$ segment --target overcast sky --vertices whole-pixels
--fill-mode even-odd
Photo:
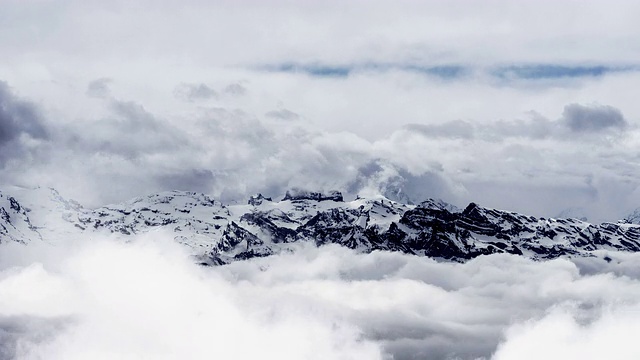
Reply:
[[[230,202],[259,191],[279,198],[289,186],[342,190],[350,194],[401,191],[413,201],[435,196],[463,207],[467,202],[552,217],[564,211],[596,220],[616,220],[640,205],[639,129],[640,105],[634,93],[640,81],[640,6],[631,1],[351,1],[83,1],[1,0],[0,25],[0,183],[51,186],[91,207],[151,192],[172,189],[203,191]]]

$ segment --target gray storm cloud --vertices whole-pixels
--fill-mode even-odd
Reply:
[[[43,121],[42,116],[35,105],[29,102],[17,99],[6,83],[0,81],[0,146],[15,140],[24,134],[34,138],[47,139],[49,135]]]
[[[609,129],[623,129],[629,125],[620,110],[610,106],[588,106],[577,104],[571,104],[564,107],[562,120],[572,131],[583,132],[599,131]]]
[[[10,159],[20,159],[31,150],[28,144],[29,139],[42,140],[48,140],[50,135],[41,113],[37,106],[30,102],[18,99],[12,92],[7,83],[0,81],[0,165],[4,165],[4,163]]]
[[[557,120],[550,120],[534,112],[530,112],[525,119],[500,120],[486,123],[477,123],[470,121],[456,120],[434,125],[410,124],[403,127],[409,131],[414,131],[428,137],[437,138],[460,139],[475,139],[496,142],[500,142],[510,138],[527,138],[541,140],[550,137],[554,137],[568,141],[579,140],[574,137],[567,136],[567,129],[573,133],[593,133],[613,129],[621,130],[626,128],[630,125],[619,109],[612,106],[574,104],[565,105],[561,118]]]

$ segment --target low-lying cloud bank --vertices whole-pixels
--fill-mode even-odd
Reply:
[[[161,233],[153,233],[126,244],[107,239],[81,241],[60,247],[3,245],[0,255],[0,357],[4,359],[195,359],[224,358],[247,359],[492,359],[583,358],[595,355],[613,359],[630,359],[639,356],[631,337],[640,330],[640,270],[637,254],[609,254],[610,262],[599,259],[561,260],[535,262],[509,254],[481,257],[463,264],[441,263],[425,258],[385,252],[359,254],[333,245],[320,248],[302,246],[294,253],[241,262],[222,267],[208,268],[196,266],[180,248]]]
[[[258,308],[251,299],[243,299],[239,283],[222,278],[217,270],[198,268],[173,244],[165,243],[158,245],[144,241],[130,245],[101,241],[71,249],[60,258],[47,257],[43,263],[26,261],[23,265],[4,269],[0,280],[1,332],[0,356],[4,359],[199,359],[222,358],[248,359],[261,358],[286,359],[337,359],[382,358],[376,344],[362,340],[356,328],[330,314],[307,312],[303,302],[295,302],[292,309],[274,302],[266,308]]]

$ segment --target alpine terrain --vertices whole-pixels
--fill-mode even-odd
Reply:
[[[265,256],[289,250],[295,242],[309,242],[316,245],[337,244],[363,252],[378,250],[395,251],[446,260],[462,262],[478,256],[495,253],[511,253],[534,259],[550,259],[565,256],[585,257],[602,255],[603,251],[640,251],[640,225],[637,212],[616,223],[593,224],[573,218],[542,218],[482,207],[474,203],[461,210],[442,201],[429,199],[417,205],[395,202],[381,196],[345,201],[341,192],[314,192],[292,189],[279,201],[258,194],[249,198],[245,204],[223,204],[202,193],[179,191],[164,192],[94,209],[85,208],[75,201],[64,199],[56,190],[48,188],[25,189],[16,187],[0,192],[0,242],[17,242],[25,244],[36,241],[54,242],[72,235],[114,234],[125,239],[132,235],[160,229],[172,232],[176,241],[190,248],[198,262],[208,265],[226,264],[233,261]]]

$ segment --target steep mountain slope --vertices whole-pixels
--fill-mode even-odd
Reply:
[[[127,238],[132,235],[160,228],[174,233],[176,241],[188,246],[202,263],[218,264],[277,253],[289,249],[292,243],[309,242],[319,245],[337,244],[361,251],[388,250],[455,261],[463,261],[480,255],[503,252],[521,255],[535,259],[548,259],[564,256],[593,256],[595,250],[640,251],[640,225],[625,221],[596,225],[575,219],[537,218],[516,213],[481,207],[472,203],[462,210],[441,201],[428,200],[418,205],[406,205],[382,197],[345,201],[339,192],[324,193],[295,190],[287,192],[281,201],[274,201],[261,195],[252,196],[245,205],[225,205],[201,193],[173,191],[137,198],[127,202],[91,210],[64,199],[53,189],[21,190],[14,197],[4,194],[0,198],[0,241],[16,241],[24,243],[37,239],[52,241],[65,236],[107,233]],[[21,205],[17,198],[27,203],[28,207]]]
[[[26,244],[33,240],[41,240],[42,238],[40,234],[31,222],[27,213],[30,210],[24,207],[13,197],[0,191],[0,243],[8,241],[13,241]]]
[[[5,189],[24,210],[28,216],[28,220],[32,227],[31,230],[35,231],[48,241],[52,242],[63,240],[67,237],[77,235],[80,229],[77,224],[78,215],[86,210],[78,203],[72,200],[64,199],[55,189],[39,187],[33,188],[10,187]]]
[[[131,235],[147,231],[150,229],[160,227],[167,228],[174,232],[176,240],[192,248],[201,249],[210,247],[213,241],[221,236],[231,215],[228,209],[218,202],[213,200],[206,195],[197,193],[172,191],[137,198],[121,204],[110,205],[90,211],[82,211],[75,221],[82,230],[124,234]]]

